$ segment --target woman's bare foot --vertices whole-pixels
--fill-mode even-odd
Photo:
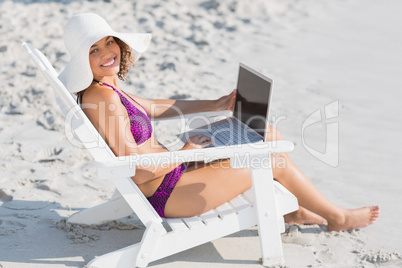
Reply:
[[[374,222],[378,219],[379,215],[379,206],[373,206],[371,207],[365,207],[357,209],[345,209],[344,211],[345,215],[345,219],[338,219],[334,221],[330,221],[327,227],[328,231],[337,231],[348,230],[366,227]]]
[[[326,223],[326,220],[322,217],[302,207],[300,207],[297,211],[284,215],[285,222],[291,225],[298,224],[322,224]]]

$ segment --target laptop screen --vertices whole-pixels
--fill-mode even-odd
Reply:
[[[270,101],[272,96],[272,80],[255,71],[241,63],[240,62],[237,88],[236,101],[233,114],[236,118],[253,129],[263,137],[265,133],[269,110]]]

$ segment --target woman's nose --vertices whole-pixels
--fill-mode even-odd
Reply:
[[[110,57],[110,56],[112,52],[110,50],[106,49],[102,49],[101,54],[101,58],[104,59]]]
[[[101,55],[102,60],[103,59],[108,59],[106,58],[110,57],[110,52],[108,51],[103,51]]]

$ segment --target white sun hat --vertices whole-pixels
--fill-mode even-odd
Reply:
[[[112,36],[118,38],[127,44],[131,48],[134,61],[138,61],[142,53],[148,48],[152,35],[149,33],[120,33],[112,30],[108,23],[101,17],[99,15],[91,13],[84,13],[73,16],[68,22],[64,30],[64,43],[71,56],[71,59],[64,69],[59,75],[60,80],[71,93],[75,93],[84,90],[90,85],[93,80],[93,76],[89,61],[89,52],[92,45],[106,36]]]

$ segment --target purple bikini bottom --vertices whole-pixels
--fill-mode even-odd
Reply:
[[[164,212],[167,201],[176,185],[182,174],[185,170],[187,168],[187,164],[183,163],[177,167],[165,175],[165,176],[161,184],[156,191],[152,196],[147,198],[150,203],[154,208],[161,218],[166,218]]]

